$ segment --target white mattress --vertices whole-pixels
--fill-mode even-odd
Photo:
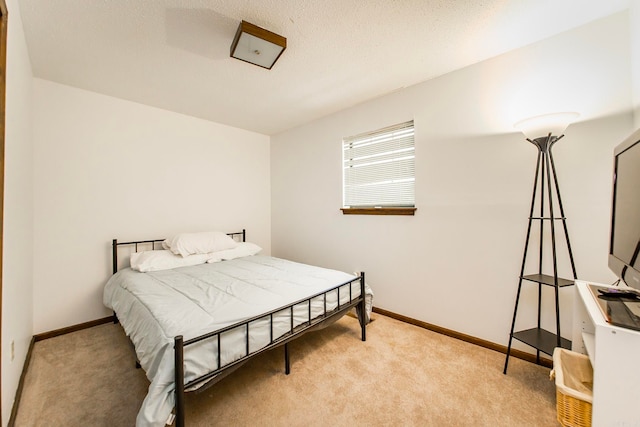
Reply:
[[[107,283],[104,290],[104,304],[116,313],[125,331],[135,346],[138,359],[151,384],[137,418],[137,426],[164,426],[174,406],[174,337],[181,334],[186,340],[260,315],[335,287],[356,277],[346,273],[264,256],[251,256],[233,260],[154,272],[142,273],[127,268],[116,273]],[[184,352],[186,382],[217,368],[217,338],[186,347]],[[246,355],[246,329],[240,328],[221,334],[220,354],[222,366]],[[249,352],[253,353],[269,344],[271,338],[270,323],[267,316],[250,323]],[[273,340],[291,330],[290,310],[274,314]],[[360,296],[360,283],[351,283],[351,294],[348,285],[340,287],[340,305]],[[309,321],[309,305],[305,302],[294,307],[294,327]],[[324,313],[325,305],[324,296],[312,299],[311,312],[312,319]],[[326,309],[330,311],[336,308],[337,290],[327,294]],[[371,292],[367,289],[369,310]]]

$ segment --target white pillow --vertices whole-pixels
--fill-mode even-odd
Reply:
[[[154,251],[145,251],[131,254],[130,259],[130,265],[132,269],[142,272],[157,271],[200,264],[204,264],[211,254],[197,254],[185,257],[173,254],[170,250],[156,250]]]
[[[199,233],[185,233],[179,234],[170,239],[166,239],[163,243],[163,247],[170,250],[175,254],[185,257],[194,254],[205,254],[235,248],[238,243],[226,234],[221,232],[201,232]]]
[[[209,258],[206,263],[212,263],[219,262],[225,260],[230,260],[242,257],[255,255],[263,249],[257,245],[253,243],[247,242],[241,242],[237,244],[236,248],[220,251],[210,254]]]

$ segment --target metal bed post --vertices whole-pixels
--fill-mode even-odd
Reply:
[[[176,423],[176,427],[185,427],[184,412],[184,366],[183,359],[184,361],[183,348],[183,335],[175,336],[174,342],[175,342],[174,348],[175,352],[175,393]]]
[[[366,341],[366,307],[365,284],[365,273],[360,271],[360,295],[361,299],[360,306],[361,316],[360,314],[361,336],[361,340]]]
[[[117,273],[118,268],[117,263],[117,248],[118,244],[117,239],[113,239],[112,242],[112,254],[113,270],[113,274]]]
[[[116,274],[118,269],[117,253],[117,249],[118,245],[117,239],[113,239],[112,242],[112,258],[113,270],[113,274]],[[113,311],[113,323],[118,325],[119,321],[117,315],[115,311]]]
[[[284,345],[285,359],[285,374],[288,375],[290,374],[290,359],[289,352],[288,343],[285,343]]]

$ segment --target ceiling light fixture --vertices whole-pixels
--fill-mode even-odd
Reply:
[[[237,31],[230,50],[230,56],[237,59],[268,69],[271,69],[286,47],[286,38],[250,23],[243,20],[240,24]]]

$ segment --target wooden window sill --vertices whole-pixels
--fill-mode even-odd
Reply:
[[[342,213],[345,215],[408,215],[413,216],[418,208],[412,207],[413,208],[395,207],[383,207],[379,208],[341,208]]]

